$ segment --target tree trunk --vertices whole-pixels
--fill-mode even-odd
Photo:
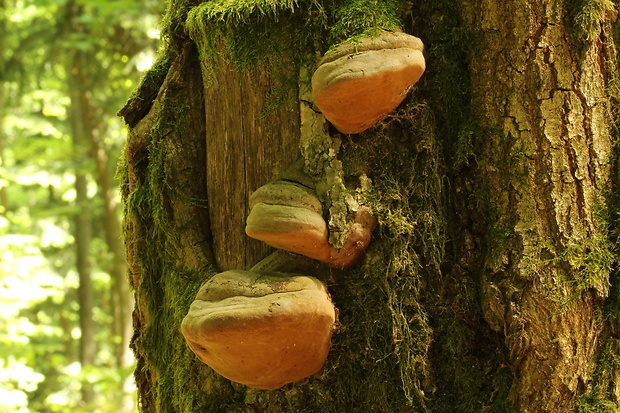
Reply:
[[[224,12],[211,22],[205,8],[172,1],[166,20],[167,48],[121,113],[130,129],[122,167],[128,265],[136,299],[132,345],[138,361],[136,375],[142,412],[208,411],[366,411],[389,412],[518,411],[543,412],[608,411],[618,408],[616,316],[615,245],[617,234],[615,184],[615,51],[612,35],[610,6],[605,2],[520,1],[507,4],[483,0],[442,0],[435,2],[337,2],[260,10]],[[349,137],[331,129],[325,141],[302,142],[303,154],[341,167],[346,187],[354,192],[370,185],[366,202],[380,222],[363,263],[346,270],[307,269],[326,283],[338,312],[338,326],[325,367],[314,376],[274,391],[255,390],[222,378],[192,355],[178,329],[200,284],[220,270],[249,268],[271,251],[243,234],[250,194],[295,160],[307,120],[299,106],[308,105],[304,72],[312,71],[317,59],[338,36],[328,30],[341,26],[367,28],[385,9],[397,11],[403,30],[424,40],[427,71],[418,85],[396,111],[376,127]],[[288,84],[288,96],[302,96],[266,112],[270,99]],[[248,64],[248,49],[260,57]]]
[[[609,161],[612,143],[611,111],[606,89],[615,68],[615,55],[608,23],[601,22],[600,34],[591,41],[580,42],[571,31],[568,14],[563,1],[533,1],[497,4],[487,1],[462,2],[464,19],[470,27],[477,28],[477,51],[473,52],[470,67],[473,105],[482,126],[488,129],[477,156],[479,172],[487,178],[480,182],[480,194],[485,191],[489,210],[486,224],[492,232],[485,233],[485,268],[482,287],[483,308],[488,322],[504,335],[515,377],[510,392],[510,403],[516,411],[558,412],[574,410],[577,399],[591,383],[597,362],[596,355],[603,344],[605,324],[600,316],[604,300],[609,294],[609,274],[614,259],[600,214],[605,189],[609,188]]]
[[[92,117],[93,107],[92,96],[88,92],[84,98],[84,103],[88,112],[88,124],[90,128],[87,134],[90,142],[91,153],[95,161],[97,182],[103,201],[104,225],[105,241],[113,259],[110,265],[108,266],[112,282],[110,292],[112,298],[113,324],[113,334],[120,339],[116,344],[116,353],[117,367],[124,368],[131,366],[133,362],[133,358],[130,352],[129,343],[132,333],[131,313],[133,306],[133,298],[129,290],[129,286],[125,278],[126,272],[126,258],[121,233],[121,225],[118,215],[118,207],[115,198],[116,189],[112,182],[112,176],[109,166],[108,157],[100,138],[100,133]]]
[[[8,182],[6,173],[4,169],[6,168],[6,163],[4,155],[5,137],[4,127],[5,111],[5,91],[4,84],[0,84],[0,89],[0,214],[6,217],[9,207],[9,203],[7,189]],[[2,35],[0,30],[0,36]]]
[[[90,157],[89,144],[86,129],[85,112],[83,90],[83,81],[80,77],[80,67],[83,63],[80,59],[80,53],[77,52],[69,73],[72,73],[71,83],[71,115],[74,155],[75,169],[75,224],[74,234],[76,250],[76,267],[79,278],[78,296],[79,306],[79,315],[81,336],[80,341],[80,361],[83,372],[94,365],[96,355],[95,324],[93,319],[94,297],[94,289],[91,277],[90,246],[92,235],[92,223],[90,199],[88,193],[88,169]],[[88,407],[94,400],[94,390],[85,377],[82,382],[82,402]]]
[[[6,111],[6,104],[5,99],[6,89],[4,81],[0,81],[0,214],[6,217],[8,211],[9,203],[7,189],[8,182],[5,170],[6,166],[6,162],[4,156],[5,138],[4,123]],[[0,1],[0,23],[0,49],[4,50],[4,41],[6,30],[5,12],[6,8],[4,1]],[[0,58],[0,69],[3,73],[5,70],[6,63],[3,58]]]

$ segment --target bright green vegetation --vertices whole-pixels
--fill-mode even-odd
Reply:
[[[71,108],[71,59],[78,52],[90,56],[89,65],[81,67],[95,110],[92,114],[101,147],[108,155],[108,178],[112,181],[116,162],[125,138],[125,132],[115,114],[138,82],[142,70],[152,59],[157,39],[146,34],[156,23],[160,12],[158,2],[123,2],[123,8],[110,1],[80,1],[79,13],[66,1],[1,0],[0,5],[0,260],[0,310],[0,412],[108,412],[133,411],[135,403],[130,384],[133,366],[119,363],[118,352],[119,337],[113,330],[116,318],[111,300],[113,253],[107,245],[103,222],[103,199],[92,156],[85,157],[79,170],[73,160],[72,122],[76,120]],[[92,311],[96,346],[96,364],[84,367],[80,362],[79,278],[76,269],[75,217],[84,212],[77,207],[74,180],[78,172],[87,178],[89,209],[93,217],[89,248],[90,277],[96,299]],[[93,404],[84,404],[81,392],[84,381],[90,383],[95,396]],[[130,385],[123,391],[125,380]]]
[[[578,39],[585,41],[594,41],[600,34],[604,20],[611,14],[617,12],[614,0],[567,0],[569,13],[575,34]]]

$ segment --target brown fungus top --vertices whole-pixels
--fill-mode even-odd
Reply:
[[[425,70],[425,62],[423,54],[423,42],[418,38],[404,33],[387,31],[374,38],[364,38],[358,43],[344,43],[326,54],[320,62],[312,78],[312,90],[314,102],[324,115],[340,132],[349,134],[362,132],[382,120],[402,102],[411,86],[417,82]]]
[[[368,208],[361,206],[355,212],[355,220],[348,232],[343,247],[338,249],[328,243],[328,228],[322,213],[322,206],[314,191],[301,185],[284,181],[276,181],[259,188],[250,198],[251,210],[246,222],[246,235],[262,241],[271,246],[318,260],[331,267],[344,269],[353,265],[361,260],[370,242],[372,233],[377,224],[376,220],[370,213]]]
[[[258,389],[272,390],[312,375],[321,369],[328,355],[335,318],[335,311],[325,286],[316,278],[296,275],[233,270],[217,274],[202,286],[181,325],[181,330],[190,348],[203,362],[228,379]]]

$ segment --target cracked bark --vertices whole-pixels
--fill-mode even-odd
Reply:
[[[508,235],[504,238],[489,236],[486,240],[486,265],[482,290],[486,318],[493,329],[505,333],[505,342],[510,352],[514,378],[509,400],[515,412],[574,412],[577,397],[591,381],[596,354],[604,327],[597,317],[601,301],[608,293],[607,280],[598,282],[583,290],[565,281],[577,276],[574,268],[556,258],[572,246],[601,236],[595,209],[601,189],[605,187],[609,173],[606,161],[611,149],[611,128],[606,92],[608,69],[604,61],[613,57],[605,43],[610,42],[605,30],[596,41],[579,47],[570,35],[564,1],[495,2],[488,0],[460,1],[465,23],[478,33],[478,45],[471,57],[472,104],[482,122],[490,131],[477,157],[480,173],[488,175],[488,194],[497,214],[487,222],[488,227]]]

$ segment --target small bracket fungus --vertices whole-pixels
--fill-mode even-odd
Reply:
[[[335,310],[325,286],[317,279],[312,277],[235,270],[217,274],[202,286],[181,325],[181,330],[191,349],[201,360],[223,376],[231,380],[258,389],[272,390],[307,377],[319,371],[327,358],[335,319]]]
[[[253,193],[250,198],[251,211],[246,222],[246,234],[251,237],[260,240],[273,247],[300,254],[318,260],[331,267],[344,269],[359,262],[370,242],[372,232],[377,223],[367,207],[360,207],[355,213],[355,220],[347,234],[342,248],[338,249],[329,244],[327,225],[323,217],[322,205],[313,190],[299,184],[287,181],[276,181],[265,185]]]
[[[340,132],[350,134],[361,132],[382,120],[402,102],[411,86],[417,82],[425,70],[425,60],[422,53],[424,45],[419,38],[400,32],[387,31],[374,38],[365,38],[358,43],[344,43],[325,55],[321,61],[312,78],[312,88],[313,100],[324,115]]]

